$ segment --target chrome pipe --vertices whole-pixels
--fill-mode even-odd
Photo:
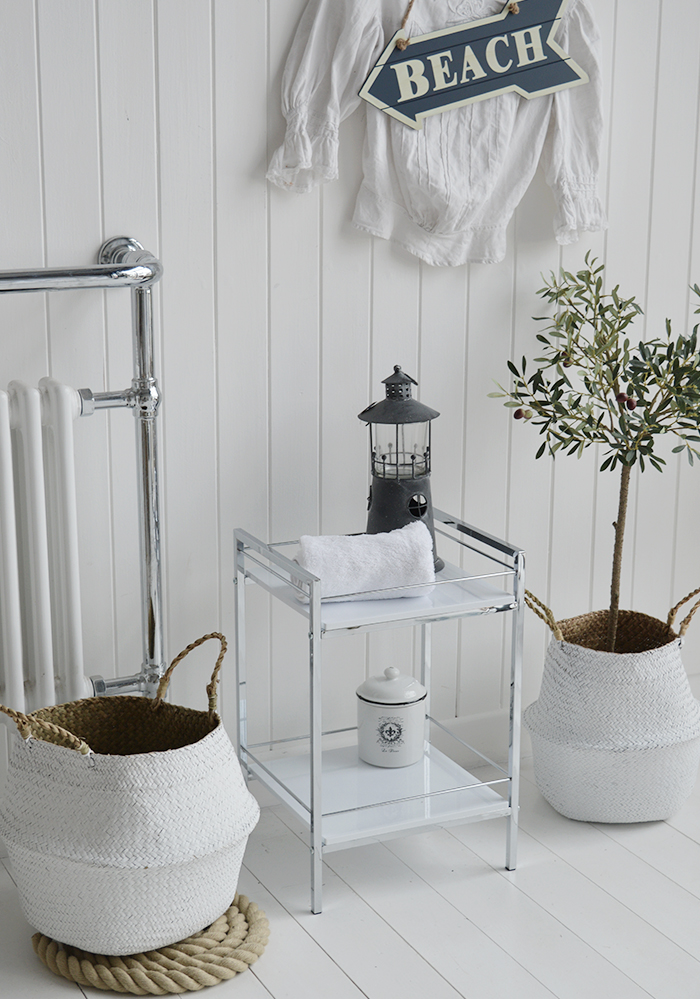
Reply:
[[[100,675],[94,675],[89,678],[92,684],[93,692],[93,696],[102,696],[116,694],[141,694],[145,693],[145,689],[142,674],[137,674],[127,677],[105,679]]]
[[[160,394],[154,374],[152,303],[150,288],[134,288],[132,292],[132,309],[134,364],[135,377],[132,382],[132,390],[135,400],[137,448],[141,456],[138,466],[138,486],[141,499],[140,507],[141,561],[143,648],[144,659],[142,669],[147,685],[153,684],[151,696],[155,695],[159,679],[168,666],[163,660],[163,634],[160,559],[160,536],[157,413],[160,402]]]
[[[522,693],[522,668],[523,662],[525,591],[525,552],[517,551],[514,557],[514,595],[517,608],[512,617],[510,696],[510,727],[508,769],[510,780],[509,802],[510,806],[506,836],[506,869],[510,871],[516,869],[519,823]]]
[[[132,287],[132,332],[134,378],[130,389],[120,395],[127,402],[117,401],[116,405],[130,405],[133,409],[136,422],[137,469],[139,498],[139,517],[143,659],[141,669],[140,690],[148,696],[154,697],[160,680],[167,667],[164,659],[161,569],[157,417],[161,396],[154,374],[154,353],[152,299],[150,286]],[[100,259],[123,264],[134,263],[143,259],[144,249],[133,240],[119,237],[104,244],[100,252]],[[105,694],[119,692],[118,681],[105,680]]]
[[[83,388],[77,390],[80,398],[81,416],[91,416],[97,409],[120,408],[133,407],[136,403],[131,389],[113,392],[92,393],[91,389]]]

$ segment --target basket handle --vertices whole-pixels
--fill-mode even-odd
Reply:
[[[557,623],[551,610],[528,590],[526,588],[525,593],[525,602],[530,609],[542,620],[550,627],[555,639],[560,641],[563,640],[563,634]]]
[[[674,623],[676,615],[680,608],[688,601],[700,593],[700,587],[691,592],[685,597],[674,607],[669,612],[667,622],[668,626],[672,627]],[[679,635],[683,637],[688,628],[695,613],[700,606],[700,599],[694,605],[686,616],[681,622],[679,628]]]
[[[25,741],[34,736],[32,729],[36,727],[59,737],[67,744],[67,748],[73,749],[84,755],[92,754],[92,750],[84,741],[67,730],[47,721],[31,717],[0,704],[0,712],[4,713],[14,721],[21,736]]]
[[[212,720],[217,707],[217,695],[216,686],[218,682],[219,673],[227,648],[227,641],[223,634],[215,632],[203,636],[189,645],[175,657],[161,679],[152,706],[154,710],[158,708],[167,689],[172,673],[181,660],[194,649],[210,639],[216,639],[220,640],[221,648],[210,681],[206,688],[208,699],[209,719]]]

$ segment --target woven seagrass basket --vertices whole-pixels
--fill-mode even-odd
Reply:
[[[196,933],[221,916],[233,901],[247,838],[259,816],[258,804],[245,786],[237,756],[216,712],[218,675],[226,648],[224,636],[214,632],[196,641],[175,658],[162,679],[155,699],[127,696],[88,698],[23,714],[1,707],[15,722],[23,738],[14,740],[5,794],[0,811],[0,828],[15,872],[21,903],[28,922],[47,937],[96,954],[123,955],[158,949]],[[199,711],[162,701],[173,669],[190,651],[210,638],[220,639],[221,649],[208,689],[209,710]]]
[[[692,791],[700,762],[700,706],[692,695],[680,653],[683,637],[700,602],[696,603],[675,633],[673,626],[678,609],[700,590],[689,595],[670,612],[666,622],[638,612],[620,611],[615,653],[605,651],[609,611],[595,612],[556,622],[549,609],[529,593],[527,603],[549,625],[553,633],[547,653],[539,698],[524,711],[524,722],[531,736],[535,777],[540,792],[557,811],[570,818],[584,821],[623,823],[665,819],[679,809]]]

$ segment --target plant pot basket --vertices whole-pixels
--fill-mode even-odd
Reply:
[[[544,797],[560,814],[582,821],[624,823],[665,819],[678,810],[688,797],[694,785],[700,761],[700,706],[692,695],[680,653],[682,638],[697,604],[675,633],[672,624],[681,601],[665,622],[638,612],[620,611],[616,653],[604,651],[607,634],[608,611],[600,611],[557,622],[545,606],[529,595],[529,605],[549,624],[553,632],[546,658],[539,698],[524,712],[524,722],[531,735],[536,784]],[[547,613],[541,614],[532,600]]]
[[[15,872],[22,908],[29,923],[46,936],[96,954],[124,955],[161,948],[203,929],[228,909],[234,897],[247,838],[258,819],[259,807],[245,785],[236,754],[215,711],[218,673],[227,643],[219,633],[200,638],[174,660],[163,678],[156,699],[125,696],[89,698],[42,709],[27,716],[2,708],[17,724],[23,739],[14,739],[5,795],[0,813],[0,828]],[[161,701],[173,668],[190,650],[209,638],[220,638],[221,650],[209,688],[209,711],[198,711]]]

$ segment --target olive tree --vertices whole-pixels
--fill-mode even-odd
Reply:
[[[514,409],[514,418],[538,425],[544,438],[535,457],[564,453],[580,457],[586,448],[599,444],[602,455],[601,471],[620,469],[619,511],[615,522],[607,650],[615,651],[623,544],[631,470],[637,463],[642,472],[650,465],[662,472],[665,462],[657,448],[658,439],[669,433],[677,439],[673,452],[684,452],[691,465],[700,455],[700,357],[697,324],[690,335],[673,337],[670,320],[666,320],[664,337],[633,343],[631,326],[642,311],[635,299],[621,297],[618,286],[604,293],[604,267],[587,253],[585,269],[573,274],[562,269],[558,278],[552,273],[537,294],[555,307],[554,317],[534,317],[549,326],[537,335],[542,354],[529,364],[523,355],[520,366],[509,360],[512,386],[489,395],[507,399],[505,405]],[[700,297],[698,284],[691,289]]]

